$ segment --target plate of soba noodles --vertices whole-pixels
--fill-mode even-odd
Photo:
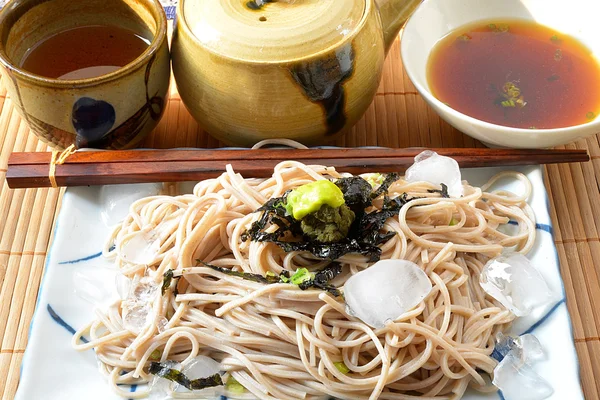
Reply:
[[[292,400],[457,399],[475,400],[494,399],[583,399],[579,381],[579,369],[552,230],[541,166],[460,169],[455,160],[425,150],[405,172],[352,175],[325,165],[308,165],[292,160],[278,164],[269,178],[243,176],[230,167],[218,178],[181,184],[143,184],[69,188],[64,195],[24,358],[17,400],[226,399]]]

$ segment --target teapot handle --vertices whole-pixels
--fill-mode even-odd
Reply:
[[[386,47],[386,54],[397,37],[403,25],[421,2],[421,0],[374,0],[375,3],[379,10],[382,23],[383,30]]]

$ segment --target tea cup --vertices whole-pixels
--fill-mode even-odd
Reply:
[[[135,147],[158,123],[165,108],[170,76],[170,61],[167,37],[167,25],[166,16],[159,0],[13,0],[0,11],[0,60],[2,79],[17,110],[35,134],[43,141],[58,149],[74,144],[78,147],[118,149]],[[132,31],[149,40],[150,44],[141,55],[126,65],[110,73],[85,79],[56,79],[35,74],[22,68],[23,61],[29,51],[42,41],[64,31],[86,26],[114,26]]]

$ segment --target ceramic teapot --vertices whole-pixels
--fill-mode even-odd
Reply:
[[[354,125],[362,116],[374,98],[381,76],[385,56],[405,21],[421,1],[414,0],[180,0],[172,45],[172,67],[181,99],[199,124],[213,136],[228,144],[249,145],[265,139],[286,137],[307,144],[321,144]]]

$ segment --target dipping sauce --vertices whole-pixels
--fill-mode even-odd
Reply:
[[[95,77],[112,72],[130,63],[144,52],[148,47],[150,42],[137,33],[130,30],[115,26],[83,26],[61,32],[41,41],[27,51],[21,64],[22,68],[32,73],[50,78],[67,79],[82,79]]]
[[[600,65],[585,46],[574,38],[538,24],[521,20],[502,20],[482,22],[462,27],[443,38],[433,49],[428,62],[428,82],[434,96],[456,110],[477,119],[500,125],[520,128],[539,129],[559,128],[582,124],[594,120],[600,111]]]

